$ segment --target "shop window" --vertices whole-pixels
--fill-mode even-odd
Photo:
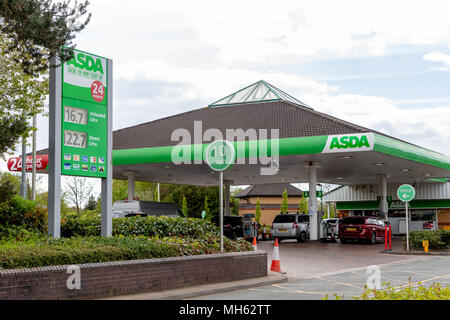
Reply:
[[[388,217],[390,218],[394,218],[405,217],[405,211],[403,210],[389,210],[388,213]]]
[[[412,210],[411,213],[411,221],[435,221],[436,219],[436,214],[435,210]]]

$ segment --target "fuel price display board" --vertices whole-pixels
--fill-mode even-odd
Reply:
[[[108,140],[108,97],[107,93],[108,87],[108,69],[107,59],[102,57],[74,49],[74,56],[72,60],[63,63],[62,72],[61,129],[61,174],[66,175],[92,177],[105,178],[107,174],[108,154],[107,150]]]

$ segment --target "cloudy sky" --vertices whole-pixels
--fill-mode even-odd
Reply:
[[[317,110],[431,149],[450,155],[450,1],[344,1],[233,1],[192,1],[92,0],[89,9],[92,14],[91,23],[75,40],[79,49],[114,59],[114,129],[121,128],[202,107],[247,85],[262,79],[282,89]],[[40,118],[38,148],[45,148],[48,144],[48,120]],[[7,168],[2,163],[0,170]]]

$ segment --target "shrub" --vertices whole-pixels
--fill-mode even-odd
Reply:
[[[2,203],[10,201],[13,197],[19,193],[20,183],[19,178],[9,173],[1,173],[0,171],[0,203]]]
[[[441,287],[439,283],[433,283],[430,287],[426,287],[419,281],[417,288],[410,285],[400,288],[396,287],[392,287],[389,283],[385,285],[385,289],[381,290],[367,289],[367,286],[366,286],[363,294],[359,297],[354,297],[354,299],[361,300],[450,300],[450,286],[448,285],[445,287]]]
[[[163,216],[159,217],[150,216],[148,217],[135,217],[117,218],[113,219],[113,235],[159,237],[168,237],[172,236],[183,237],[201,238],[203,235],[211,233],[218,235],[218,230],[216,226],[204,220],[191,218],[175,218]],[[66,216],[62,218],[61,227],[61,233],[63,237],[69,237],[78,235],[83,236],[99,236],[101,229],[101,221],[99,216],[84,216],[80,217],[74,216]]]
[[[127,237],[119,236],[107,238],[101,237],[79,237],[56,239],[49,239],[44,237],[29,239],[25,241],[8,240],[0,242],[0,267],[5,269],[57,265],[88,263],[125,260],[158,258],[215,253],[220,252],[219,239],[214,235],[210,234],[202,239],[168,237],[164,238],[155,237],[149,238],[142,236]],[[243,240],[236,242],[225,239],[224,244],[224,252],[239,251],[247,251],[251,250],[250,244]]]
[[[409,242],[411,247],[419,250],[423,249],[422,241],[428,240],[430,249],[443,249],[450,248],[450,230],[433,230],[431,231],[413,231],[409,233]]]
[[[13,227],[21,226],[28,229],[46,233],[47,227],[47,209],[36,205],[36,202],[24,199],[18,196],[14,196],[10,201],[0,204],[0,237],[8,233],[7,229]]]
[[[383,283],[384,289],[379,290],[373,289],[368,289],[366,284],[362,295],[357,297],[352,298],[356,300],[450,300],[450,284],[445,287],[441,287],[439,283],[434,283],[427,288],[420,282],[418,282],[416,287],[411,285],[411,278],[409,278],[409,286],[400,286],[394,287],[389,283]],[[343,300],[344,296],[342,295],[334,294],[335,300]],[[321,300],[328,300],[328,294]]]

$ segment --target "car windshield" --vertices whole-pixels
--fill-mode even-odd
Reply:
[[[114,203],[113,207],[113,211],[120,211],[130,213],[128,212],[136,211],[139,209],[139,205],[138,202],[132,201],[134,202],[118,202]]]
[[[302,223],[303,222],[309,222],[309,216],[307,215],[302,215],[298,216],[298,222]]]
[[[335,219],[331,219],[326,222],[328,223],[336,223],[337,220]]]
[[[275,217],[274,222],[275,223],[291,223],[295,222],[295,215],[290,215],[286,214],[284,215],[279,215]]]
[[[344,219],[343,219],[341,223],[342,224],[357,224],[361,225],[365,224],[365,218],[361,217],[348,217]]]
[[[243,221],[241,217],[238,217],[224,216],[224,224],[239,225],[243,225]]]
[[[237,226],[241,226],[243,225],[243,221],[242,217],[238,216],[233,217],[231,216],[225,216],[224,215],[223,220],[224,225],[231,224],[229,225]],[[215,217],[212,217],[211,221],[218,226],[219,224],[219,217],[217,216],[213,216]]]

